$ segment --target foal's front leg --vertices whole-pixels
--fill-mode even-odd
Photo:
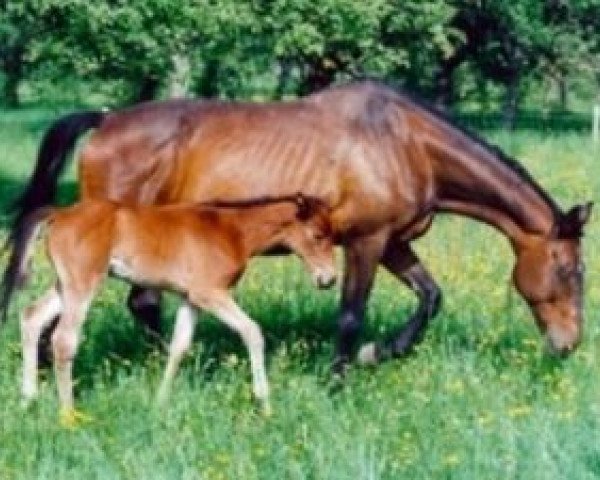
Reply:
[[[61,299],[55,287],[51,287],[37,302],[26,309],[21,320],[21,332],[23,359],[22,388],[23,405],[27,406],[37,395],[38,347],[41,335],[44,330],[61,311]]]
[[[216,316],[228,326],[240,335],[249,353],[252,373],[254,395],[259,400],[266,415],[271,413],[269,398],[269,387],[264,364],[264,340],[259,326],[236,304],[227,291],[219,291],[206,295],[197,295],[192,299],[198,307],[204,308]]]

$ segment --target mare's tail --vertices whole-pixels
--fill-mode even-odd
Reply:
[[[0,321],[5,322],[7,315],[11,297],[15,290],[23,285],[26,279],[31,256],[34,250],[34,243],[43,224],[48,218],[52,210],[50,207],[44,207],[36,210],[24,218],[21,223],[21,227],[16,231],[17,235],[12,238],[12,250],[8,260],[8,263],[0,284]]]
[[[51,205],[54,200],[57,188],[59,176],[66,164],[69,153],[73,150],[78,137],[88,130],[99,126],[105,118],[105,113],[98,111],[84,111],[70,114],[58,119],[48,130],[44,136],[39,149],[34,172],[25,189],[10,208],[8,214],[11,219],[10,230],[4,248],[13,248],[0,288],[0,310],[3,310],[1,319],[5,318],[8,299],[16,284],[17,276],[21,267],[19,260],[24,252],[20,251],[33,233],[32,218],[37,218],[33,213],[42,208]]]
[[[13,243],[21,228],[25,218],[34,210],[49,205],[53,202],[56,193],[59,175],[65,167],[68,155],[73,149],[78,138],[84,132],[101,124],[106,114],[100,111],[85,111],[69,114],[59,119],[50,127],[44,136],[38,152],[37,160],[33,174],[25,190],[13,204],[9,213],[12,217],[11,231],[7,243]]]

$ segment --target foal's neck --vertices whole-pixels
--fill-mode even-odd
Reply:
[[[297,208],[292,202],[286,201],[281,201],[258,206],[246,207],[240,208],[230,212],[224,211],[225,215],[230,214],[231,221],[238,233],[238,237],[246,257],[250,257],[265,251],[274,246],[281,240],[279,237],[283,227],[297,220],[295,219]]]
[[[525,237],[534,236],[549,237],[552,233],[560,212],[556,204],[521,166],[506,157],[499,151],[460,132],[453,131],[453,141],[442,144],[438,143],[431,151],[436,178],[438,209],[466,215],[488,223],[505,233],[514,244],[518,245]]]

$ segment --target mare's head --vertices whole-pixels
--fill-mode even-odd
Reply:
[[[330,210],[324,202],[314,197],[298,194],[293,198],[296,208],[293,221],[286,223],[280,234],[280,243],[287,247],[301,257],[306,267],[311,273],[315,284],[320,288],[328,288],[334,285],[337,277],[334,252],[334,242],[330,219]]]
[[[513,273],[513,279],[516,287],[530,305],[539,328],[545,335],[551,351],[562,356],[569,354],[577,347],[581,338],[583,319],[582,311],[583,305],[582,299],[584,266],[581,256],[580,242],[584,227],[590,216],[592,203],[574,207],[557,221],[555,231],[551,238],[536,238],[526,243],[517,250],[517,260]]]

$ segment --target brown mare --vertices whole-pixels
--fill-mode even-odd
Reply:
[[[22,394],[27,403],[37,395],[37,347],[42,330],[59,314],[60,319],[52,337],[56,376],[61,407],[65,420],[73,419],[72,365],[86,312],[101,282],[108,273],[140,284],[170,289],[183,295],[184,303],[178,310],[167,367],[159,393],[159,401],[165,400],[181,359],[190,346],[195,322],[194,308],[204,309],[212,313],[242,337],[250,356],[254,394],[265,410],[269,411],[268,384],[264,366],[264,341],[259,327],[237,306],[228,291],[243,272],[249,258],[277,245],[284,245],[302,258],[318,286],[324,289],[334,284],[336,275],[328,208],[319,200],[298,195],[293,197],[266,198],[241,202],[127,207],[105,200],[87,200],[65,209],[42,209],[32,214],[25,222],[27,233],[16,245],[5,281],[13,286],[24,276],[35,237],[43,222],[48,223],[47,248],[58,282],[39,300],[25,311],[21,323],[24,365]],[[1,308],[7,309],[10,298],[9,291]]]
[[[260,195],[279,195],[298,191],[320,198],[331,207],[336,239],[344,246],[346,265],[342,294],[335,365],[341,367],[351,359],[377,266],[381,264],[416,293],[420,301],[417,311],[398,332],[382,344],[364,346],[359,356],[366,361],[402,355],[420,338],[429,320],[438,312],[441,298],[440,289],[410,247],[410,242],[426,232],[436,212],[450,212],[471,217],[496,227],[509,238],[516,256],[513,282],[531,308],[553,351],[564,353],[571,351],[580,341],[582,322],[582,269],[580,238],[592,204],[577,206],[564,214],[558,206],[517,163],[406,95],[374,82],[367,81],[329,89],[293,102],[258,104],[184,100],[149,103],[110,113],[86,112],[71,114],[57,121],[45,136],[32,179],[16,208],[12,238],[19,238],[25,214],[51,202],[67,154],[82,131],[97,127],[79,156],[79,179],[82,198],[106,198],[134,204],[144,204],[210,200],[215,198],[242,199]],[[156,323],[158,295],[148,290],[133,289],[129,305],[136,314]]]

